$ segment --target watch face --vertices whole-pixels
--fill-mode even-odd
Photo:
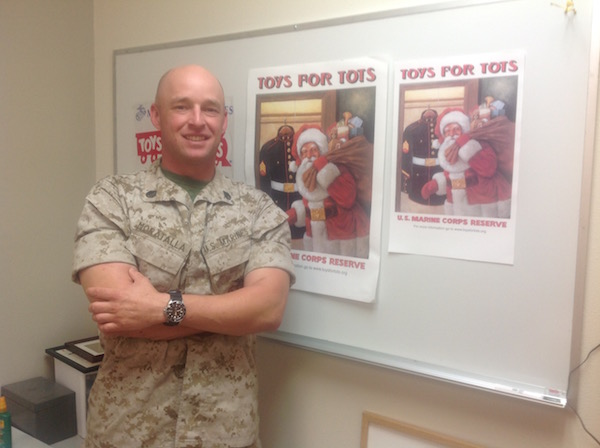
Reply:
[[[165,311],[169,322],[177,323],[181,321],[184,317],[186,313],[186,309],[184,304],[179,301],[171,301],[168,305]]]

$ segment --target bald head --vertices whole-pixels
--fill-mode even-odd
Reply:
[[[155,95],[155,103],[158,105],[165,101],[166,97],[172,90],[174,84],[178,84],[187,79],[193,79],[202,83],[204,87],[213,90],[215,95],[220,99],[224,106],[224,94],[222,86],[219,80],[208,70],[201,66],[195,65],[185,65],[170,69],[160,78]]]

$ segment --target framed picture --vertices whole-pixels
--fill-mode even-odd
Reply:
[[[371,412],[365,411],[362,417],[361,442],[360,448],[478,448],[483,448],[482,446],[474,444],[449,436]]]
[[[65,348],[78,355],[90,362],[94,363],[99,362],[103,359],[104,352],[98,336],[78,340],[65,343]]]
[[[63,345],[63,346],[49,348],[45,350],[46,353],[54,358],[59,360],[68,365],[85,374],[95,372],[99,369],[100,362],[91,362],[72,352]]]

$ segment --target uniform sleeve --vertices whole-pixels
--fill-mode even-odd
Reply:
[[[117,182],[111,179],[105,179],[94,186],[86,198],[77,226],[75,238],[72,272],[72,281],[79,283],[78,273],[83,269],[97,264],[109,262],[121,262],[136,265],[135,258],[127,248],[126,242],[130,233],[126,210],[119,198]]]
[[[291,242],[290,229],[287,220],[287,214],[280,209],[267,195],[261,195],[262,197],[257,208],[252,234],[252,244],[250,256],[246,268],[246,274],[255,269],[267,267],[274,267],[282,269],[289,273],[292,285],[295,281],[295,275],[291,255]]]

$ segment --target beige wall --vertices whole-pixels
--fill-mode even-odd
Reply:
[[[0,384],[39,375],[48,376],[51,363],[42,355],[44,348],[93,332],[81,291],[68,281],[73,230],[83,197],[94,180],[113,171],[113,50],[199,38],[397,8],[410,2],[397,0],[304,0],[300,9],[297,2],[262,0],[229,0],[225,2],[210,0],[0,0],[0,165],[1,245]],[[263,443],[265,448],[342,448],[359,447],[361,412],[369,410],[493,447],[597,447],[585,433],[571,410],[557,409],[294,348],[263,340],[259,347]],[[596,274],[600,268],[600,179],[595,175],[592,188],[591,219],[585,289],[582,354],[600,341],[600,279]],[[600,436],[600,356],[594,355],[578,375],[579,386],[571,395],[589,428]],[[600,171],[600,157],[594,161],[594,173]]]
[[[94,326],[87,314],[87,302],[79,287],[70,282],[70,267],[75,223],[85,195],[94,180],[93,37],[92,1],[71,0],[49,1],[39,0],[0,0],[0,304],[0,384],[6,384],[36,376],[51,376],[53,364],[43,351],[70,340],[94,334]]]

